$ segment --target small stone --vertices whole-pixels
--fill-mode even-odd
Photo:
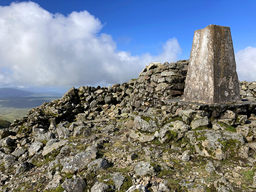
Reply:
[[[61,183],[62,178],[60,174],[58,172],[57,175],[56,173],[46,187],[46,189],[51,189],[49,190],[53,189],[56,189]]]
[[[75,126],[73,136],[76,137],[81,135],[85,136],[89,136],[90,134],[90,129],[89,129],[83,125],[81,125],[76,127]]]
[[[236,129],[237,133],[238,133],[242,135],[246,138],[248,135],[250,131],[250,128],[246,125],[240,125],[242,126],[237,126]]]
[[[43,143],[36,141],[33,143],[32,143],[28,150],[29,154],[29,156],[32,156],[36,153],[42,148],[43,144]]]
[[[181,160],[186,162],[190,160],[190,152],[191,151],[187,150],[183,152],[181,156]]]
[[[184,133],[182,132],[187,132],[190,128],[188,125],[183,122],[179,120],[169,123],[173,126],[173,129],[171,130],[181,132]]]
[[[247,115],[239,115],[237,116],[237,120],[236,124],[243,125],[246,123],[248,118]]]
[[[79,178],[65,179],[66,180],[62,183],[62,187],[68,192],[83,192],[85,190],[86,186],[86,185],[85,181],[81,178],[77,177]]]
[[[6,129],[1,129],[0,127],[0,139],[2,139],[11,135],[12,135],[12,131],[11,133],[10,131]]]
[[[235,120],[236,116],[236,113],[232,112],[234,111],[229,110],[225,111],[225,112],[221,117],[221,119],[228,119]]]
[[[97,149],[92,147],[88,148],[84,151],[79,153],[74,156],[67,157],[63,159],[60,160],[60,162],[63,167],[62,172],[70,173],[74,173],[77,171],[78,171],[82,170],[87,167],[91,160],[95,159],[97,154]]]
[[[159,91],[165,91],[166,89],[169,85],[166,83],[161,83],[157,85],[156,89],[157,93]]]
[[[242,158],[243,158],[247,159],[249,156],[249,146],[241,146],[238,152],[238,155]]]
[[[163,71],[161,74],[162,77],[168,77],[177,75],[175,72],[171,71]]]
[[[3,162],[4,165],[6,169],[9,169],[13,167],[11,166],[15,163],[16,159],[13,155],[5,155],[2,162]]]
[[[151,133],[155,132],[158,128],[155,122],[149,117],[144,117],[136,116],[134,120],[134,125],[135,129],[145,132],[149,132]]]
[[[57,142],[52,143],[51,141],[53,141],[52,140],[48,141],[46,145],[43,149],[42,155],[45,156],[53,151],[58,149],[66,144],[67,142],[66,140],[62,140]]]
[[[131,156],[131,160],[134,160],[138,158],[138,155],[135,153],[134,152]]]
[[[3,141],[2,144],[3,142],[3,146],[11,147],[15,147],[16,145],[16,140],[11,138],[12,137],[8,137],[6,138],[5,138],[1,141]]]
[[[191,127],[192,129],[196,129],[196,128],[204,126],[208,126],[209,122],[208,118],[206,115],[205,117],[197,119],[194,119],[191,123]]]
[[[106,104],[111,104],[113,100],[113,96],[111,95],[107,95],[109,96],[105,96],[104,101]]]
[[[205,167],[205,170],[209,173],[214,173],[215,171],[215,167],[213,163],[211,162],[213,161],[207,161],[207,163]]]
[[[64,122],[59,124],[58,125],[56,129],[58,135],[58,139],[59,138],[65,139],[69,137],[70,133],[69,129],[64,126],[68,123],[66,122]]]
[[[16,156],[14,157],[19,157],[25,153],[26,151],[27,150],[21,147],[19,147],[15,149],[16,150],[12,152],[12,155]]]
[[[196,115],[196,111],[191,109],[187,109],[189,110],[180,110],[178,114],[181,118],[182,116],[182,120],[187,123],[191,123],[190,122],[192,119],[194,115],[195,113]]]
[[[97,159],[88,164],[88,166],[87,166],[89,171],[98,171],[100,169],[106,169],[112,165],[104,158],[100,158],[98,159]]]
[[[34,165],[28,162],[23,162],[25,163],[21,163],[18,168],[17,167],[16,174],[18,174],[23,173],[28,171],[34,167]]]

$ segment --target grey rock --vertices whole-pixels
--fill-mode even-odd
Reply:
[[[213,123],[212,121],[212,128],[215,130],[223,130],[226,128],[224,127],[218,122],[214,121]]]
[[[87,166],[90,162],[92,160],[96,158],[97,150],[92,148],[91,149],[84,151],[86,152],[81,152],[79,153],[74,156],[67,157],[65,158],[60,160],[60,162],[63,167],[62,172],[71,173],[75,173],[73,172],[79,171],[87,167]]]
[[[55,138],[55,135],[51,132],[50,131],[42,134],[36,134],[35,137],[35,141],[37,141],[41,142]]]
[[[64,139],[68,138],[70,136],[70,132],[68,128],[66,128],[66,126],[67,122],[63,122],[63,123],[58,124],[56,130],[59,138]]]
[[[12,132],[7,129],[1,129],[0,127],[0,139],[2,139],[9,136],[13,134]]]
[[[4,185],[4,184],[8,179],[9,177],[1,172],[0,173],[0,185]]]
[[[151,117],[145,117],[149,119],[147,121],[143,119],[139,116],[136,116],[134,120],[134,125],[135,129],[146,132],[150,132],[151,133],[155,132],[158,128],[155,122],[154,121],[149,118]]]
[[[242,126],[237,126],[236,129],[237,133],[238,133],[242,135],[246,138],[248,135],[250,131],[250,129],[248,125],[240,125]]]
[[[104,183],[98,182],[96,182],[91,189],[91,192],[107,192],[110,188],[110,186]]]
[[[83,179],[78,177],[79,178],[65,179],[66,180],[62,183],[62,187],[68,192],[84,192],[85,188],[86,188],[86,184],[84,180]]]
[[[158,92],[159,91],[165,91],[168,87],[169,85],[166,83],[161,83],[159,84],[158,84],[155,90]]]
[[[104,102],[107,104],[111,104],[113,101],[114,100],[112,95],[108,95],[104,98]]]
[[[206,115],[205,117],[197,119],[194,119],[191,123],[191,128],[194,129],[195,129],[202,126],[208,126],[209,122],[208,118]]]
[[[129,134],[129,137],[133,139],[137,140],[142,143],[153,141],[155,138],[155,133],[154,135],[152,134],[145,134],[138,132],[133,131],[135,130],[131,130]]]
[[[108,160],[104,158],[100,158],[95,160],[94,160],[87,165],[89,166],[87,166],[89,171],[98,171],[100,169],[106,169],[112,165],[108,162]]]
[[[214,186],[217,190],[219,192],[227,192],[234,191],[234,189],[230,183],[229,183],[225,177],[221,177],[221,178],[217,180],[214,182]]]
[[[32,143],[28,150],[29,154],[29,156],[32,156],[36,153],[43,147],[43,143],[42,143],[38,141],[34,141],[36,142]]]
[[[69,156],[69,155],[71,151],[70,146],[66,145],[61,148],[59,153],[57,157],[59,158],[57,159],[62,159],[68,156]]]
[[[236,124],[243,125],[246,123],[248,118],[247,115],[239,115],[238,114],[237,118],[236,122],[237,120]]]
[[[23,162],[25,163],[21,163],[16,170],[16,174],[18,174],[23,173],[28,171],[34,167],[34,165],[28,162]]]
[[[138,192],[136,191],[143,192],[147,192],[147,190],[145,186],[141,184],[137,184],[139,185],[133,185],[125,192]]]
[[[189,110],[182,110],[178,112],[180,113],[178,113],[181,118],[182,116],[182,120],[187,123],[190,123],[193,118],[194,114],[196,114],[196,111],[191,109],[187,109]]]
[[[235,120],[236,118],[236,113],[230,110],[229,110],[225,111],[225,112],[221,117],[221,119],[228,119]]]
[[[60,174],[58,173],[56,173],[50,181],[46,187],[47,191],[48,190],[56,189],[59,185],[60,186],[62,178]]]
[[[154,173],[154,169],[153,168],[150,164],[151,163],[147,162],[142,161],[138,163],[137,163],[135,167],[134,168],[135,174],[140,176],[144,176],[148,174],[149,174],[149,175]]]
[[[83,125],[81,125],[76,127],[75,126],[73,136],[76,137],[81,135],[85,136],[89,136],[91,132],[89,128],[88,128]]]
[[[255,171],[253,178],[253,186],[256,187],[256,173]]]
[[[242,158],[247,159],[249,156],[249,146],[241,146],[238,152],[238,155]]]
[[[112,176],[112,180],[113,180],[115,185],[115,189],[120,190],[120,189],[124,182],[125,178],[121,173],[114,173]]]
[[[163,71],[161,74],[161,76],[166,77],[174,76],[177,75],[175,72],[171,71]]]
[[[15,149],[12,153],[12,155],[16,156],[14,157],[19,157],[25,153],[26,151],[27,150],[21,147],[19,147]]]
[[[98,103],[97,100],[93,100],[90,104],[90,108],[95,108],[96,107]]]
[[[181,121],[178,120],[170,123],[173,127],[172,130],[174,131],[183,132],[181,133],[186,132],[191,128],[188,126],[188,125]]]
[[[181,160],[186,162],[187,161],[191,160],[190,159],[190,152],[191,151],[187,150],[183,152],[181,156]]]
[[[209,173],[214,173],[215,171],[215,167],[213,163],[211,162],[213,161],[207,161],[207,163],[205,167],[205,170]]]
[[[8,169],[12,168],[12,167],[16,162],[16,158],[12,155],[5,155],[3,159],[3,163],[6,169]]]
[[[45,156],[55,150],[57,150],[61,147],[65,145],[67,142],[68,141],[64,140],[59,141],[53,140],[54,141],[53,143],[51,139],[50,142],[49,140],[44,148],[43,147],[42,155]]]
[[[1,142],[3,146],[8,147],[15,147],[16,145],[16,140],[10,137],[7,137],[3,139],[2,138]]]
[[[247,87],[252,90],[256,89],[256,83],[254,82],[253,82]]]

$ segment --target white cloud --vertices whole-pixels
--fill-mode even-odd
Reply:
[[[250,81],[256,81],[256,48],[252,47],[248,47],[244,49],[237,52],[236,56],[237,70],[240,82],[241,81],[245,81],[243,80]]]
[[[110,35],[101,33],[102,25],[100,21],[92,15],[86,11],[80,12],[73,12],[67,16],[60,14],[52,14],[42,8],[37,4],[32,2],[25,2],[21,3],[14,3],[9,6],[0,6],[0,85],[33,86],[66,86],[94,84],[104,83],[109,84],[125,81],[137,76],[144,66],[153,61],[174,61],[181,50],[177,40],[173,39],[168,40],[164,46],[161,54],[157,56],[153,56],[149,54],[145,54],[138,56],[133,56],[128,52],[118,51],[115,44]]]

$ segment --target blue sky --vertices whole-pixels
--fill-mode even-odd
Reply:
[[[82,11],[86,10],[93,15],[101,20],[104,26],[102,32],[106,33],[111,35],[117,44],[118,49],[128,51],[134,54],[141,54],[145,52],[149,52],[154,54],[161,52],[161,47],[167,39],[174,37],[177,38],[182,49],[182,53],[179,58],[189,58],[194,31],[205,27],[210,24],[217,24],[231,27],[233,40],[234,44],[235,52],[248,46],[256,46],[256,27],[255,23],[256,17],[256,0],[193,0],[113,0],[74,0],[70,1],[60,0],[35,0],[40,6],[52,13],[60,13],[67,15],[74,11]],[[12,2],[23,2],[21,1],[2,0],[0,5],[8,5]]]
[[[165,59],[169,61],[180,59],[188,59],[190,54],[194,31],[205,27],[210,24],[217,24],[231,27],[231,29],[235,52],[237,56],[239,78],[242,80],[253,80],[253,73],[246,75],[248,71],[243,68],[255,64],[256,58],[256,27],[255,23],[256,15],[256,1],[252,0],[248,0],[244,1],[240,0],[211,0],[207,1],[203,0],[178,0],[138,0],[74,0],[70,1],[56,0],[34,0],[34,5],[27,5],[20,10],[29,11],[34,7],[36,11],[44,10],[51,14],[51,21],[44,25],[51,25],[52,21],[56,20],[54,15],[59,12],[67,21],[73,11],[79,13],[87,10],[89,15],[80,18],[83,22],[87,22],[85,18],[94,17],[92,37],[105,45],[105,43],[112,48],[113,58],[105,54],[106,59],[92,65],[82,68],[83,71],[89,69],[88,74],[80,73],[80,69],[76,71],[70,76],[71,82],[64,81],[56,86],[66,86],[88,84],[110,84],[116,82],[121,82],[137,75],[140,70],[145,66],[146,62],[154,61],[158,59],[161,61]],[[8,69],[8,66],[2,66],[2,71],[7,68],[7,71],[14,71],[16,80],[10,80],[5,82],[5,86],[9,84],[20,86],[55,86],[55,85],[41,79],[55,79],[50,76],[43,76],[34,84],[28,85],[32,77],[21,83],[18,77],[22,77],[22,71],[15,71],[16,67]],[[108,65],[107,71],[99,71],[103,74],[110,73],[109,76],[95,76],[98,80],[93,81],[76,79],[76,76],[87,76],[93,73],[98,73],[97,68]],[[0,2],[0,6],[9,8],[7,12],[11,10],[10,3],[15,2],[18,6],[22,6],[18,4],[25,1],[14,1],[4,0]],[[58,58],[55,62],[63,62],[54,69],[57,71],[57,67],[63,65],[65,58],[58,51]],[[120,67],[117,63],[123,61],[120,55],[122,51],[126,53],[124,67]],[[167,50],[174,50],[175,54],[168,56],[164,53],[163,48],[167,44]],[[127,70],[128,75],[120,75],[120,77],[111,78],[122,70]],[[92,56],[89,60],[83,59],[76,61],[77,63],[95,62]],[[108,63],[102,64],[107,59],[116,59],[116,65],[112,65]],[[43,60],[35,60],[43,66],[47,53],[43,56],[39,55]],[[83,35],[80,42],[89,42]],[[77,56],[80,52],[74,52],[69,58]],[[47,38],[50,34],[40,36],[37,38]],[[102,34],[107,34],[108,38],[101,39]],[[41,68],[47,75],[48,73],[45,66]],[[129,71],[128,68],[137,68],[133,71]],[[85,55],[87,49],[81,49]],[[76,42],[73,37],[68,40]],[[15,64],[18,60],[12,62],[16,66],[21,64]],[[137,67],[136,62],[143,63]],[[95,54],[95,60],[97,60],[97,54]],[[70,41],[69,47],[73,45]],[[56,44],[52,47],[58,48]],[[2,13],[2,18],[6,15]],[[96,26],[98,21],[100,26]],[[52,54],[50,57],[56,58]],[[73,63],[69,59],[68,63]],[[118,54],[119,59],[115,58]],[[0,20],[1,18],[1,9],[0,11]],[[66,70],[69,71],[68,65]],[[253,71],[256,72],[255,66]],[[118,66],[118,70],[114,67]],[[9,17],[6,17],[8,22]],[[49,49],[43,46],[44,49]],[[98,53],[98,50],[93,53]],[[38,41],[33,39],[31,41]]]

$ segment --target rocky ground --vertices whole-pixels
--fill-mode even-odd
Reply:
[[[241,82],[241,95],[244,100],[237,104],[208,105],[182,102],[181,97],[183,92],[188,62],[184,60],[176,63],[153,63],[146,67],[139,77],[121,85],[118,84],[108,88],[83,87],[70,89],[62,98],[33,109],[21,120],[17,120],[7,129],[0,129],[0,191],[6,192],[11,191],[79,192],[88,191],[94,192],[123,191],[129,192],[146,191],[160,192],[175,191],[187,191],[192,192],[217,191],[221,192],[230,191],[256,191],[255,159],[256,155],[256,82]]]

